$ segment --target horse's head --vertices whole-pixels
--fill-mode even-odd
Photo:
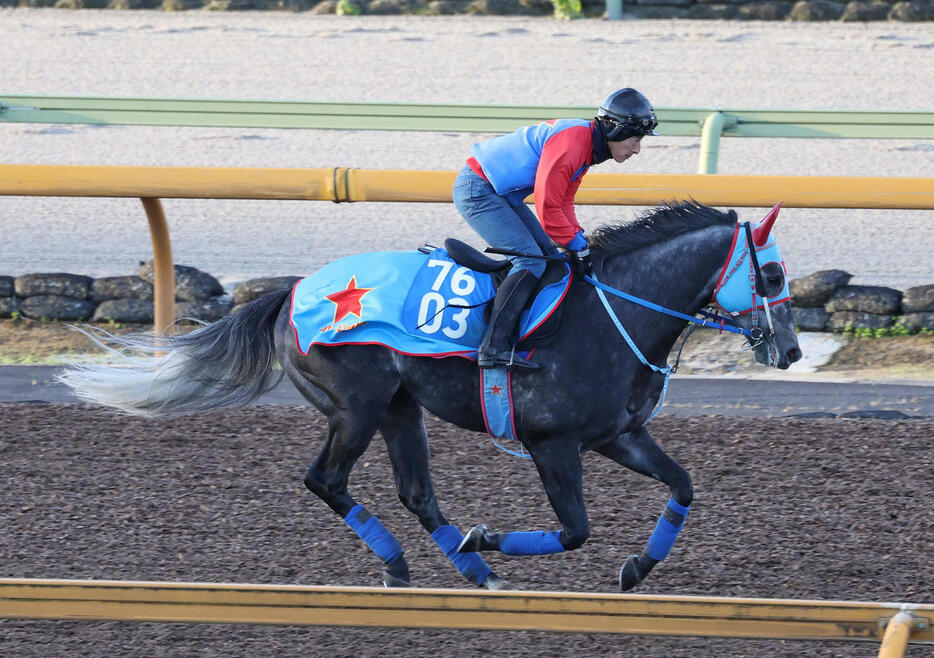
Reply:
[[[754,228],[747,223],[737,224],[729,257],[723,267],[714,290],[713,302],[732,317],[735,325],[753,332],[747,337],[757,362],[785,370],[802,356],[796,334],[790,306],[790,297],[785,266],[777,243],[770,232],[782,206],[779,202]]]

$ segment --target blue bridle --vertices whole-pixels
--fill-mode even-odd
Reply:
[[[711,301],[730,316],[720,316],[718,312],[700,311],[705,318],[699,318],[670,309],[601,283],[594,274],[583,278],[595,288],[598,296],[617,329],[642,364],[665,377],[659,403],[645,422],[652,420],[660,411],[664,403],[673,367],[667,364],[662,368],[648,361],[632,340],[606,298],[607,293],[658,312],[684,320],[700,327],[712,328],[745,336],[750,339],[753,348],[774,340],[770,306],[790,299],[787,278],[781,291],[773,301],[767,297],[760,265],[760,257],[768,262],[778,262],[785,269],[777,243],[773,241],[760,247],[755,244],[749,222],[736,225],[730,255],[722,268]],[[737,327],[732,319],[748,312],[752,313],[752,329]],[[758,308],[765,309],[768,325],[767,335],[758,325]],[[748,268],[748,288],[738,273]],[[744,231],[745,240],[738,239],[740,229]],[[748,306],[743,298],[752,300]],[[742,268],[748,257],[748,267]]]
[[[756,341],[762,341],[774,334],[768,309],[773,305],[787,301],[790,297],[787,280],[779,294],[771,299],[767,297],[761,271],[760,261],[780,263],[784,272],[784,264],[777,243],[773,241],[759,247],[754,244],[750,224],[746,222],[736,226],[730,255],[723,266],[712,296],[712,302],[729,315],[725,316],[705,310],[698,312],[705,318],[700,318],[675,311],[604,284],[594,276],[585,276],[586,280],[598,290],[598,295],[603,291],[658,312],[687,321],[701,327],[712,328],[749,337]],[[764,307],[768,316],[769,334],[765,335],[757,326],[757,314],[753,314],[753,329],[746,329],[735,325],[733,318]],[[749,283],[745,285],[740,272],[748,257]],[[745,232],[745,241],[738,240],[740,229]]]

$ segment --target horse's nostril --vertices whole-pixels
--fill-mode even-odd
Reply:
[[[786,354],[789,363],[794,363],[801,359],[803,355],[799,348],[793,348],[788,350]]]

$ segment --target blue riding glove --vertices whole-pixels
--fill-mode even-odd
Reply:
[[[574,251],[578,251],[588,247],[588,242],[584,235],[584,231],[580,230],[567,244],[567,249]]]
[[[567,248],[570,254],[571,264],[572,268],[577,276],[581,278],[588,276],[592,273],[592,262],[588,240],[584,236],[583,230],[581,230],[567,243]]]

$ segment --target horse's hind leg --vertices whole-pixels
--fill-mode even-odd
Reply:
[[[323,449],[307,472],[304,484],[342,518],[345,522],[384,563],[384,585],[389,586],[408,586],[409,574],[401,545],[382,523],[363,506],[355,501],[348,492],[347,487],[350,471],[357,460],[365,451],[376,430],[376,420],[368,413],[340,413],[329,418],[329,435]]]
[[[400,499],[405,507],[411,511],[449,559],[465,578],[474,584],[489,589],[503,589],[508,585],[494,573],[478,554],[458,554],[457,549],[463,538],[461,532],[447,521],[441,512],[435,496],[429,469],[429,446],[421,409],[408,392],[400,388],[393,398],[388,412],[379,425],[392,463],[395,481]]]
[[[378,359],[375,355],[360,353],[358,359],[345,352],[342,361],[325,370],[325,358],[320,358],[316,370],[329,372],[327,391],[316,382],[308,363],[283,362],[283,367],[298,389],[329,418],[328,438],[305,477],[305,485],[339,515],[384,563],[384,584],[388,586],[404,586],[409,584],[409,573],[401,545],[379,520],[351,497],[347,488],[350,473],[355,463],[367,448],[389,406],[389,402],[399,382],[387,369],[376,368]],[[366,384],[342,380],[342,369],[352,373],[362,366],[363,360],[367,362],[371,375]]]
[[[693,499],[693,490],[690,475],[660,448],[645,428],[641,428],[633,433],[622,435],[595,451],[632,470],[665,483],[670,488],[671,496],[653,531],[646,548],[640,555],[631,555],[620,569],[619,584],[621,591],[627,591],[643,580],[657,563],[666,558],[683,526]]]

